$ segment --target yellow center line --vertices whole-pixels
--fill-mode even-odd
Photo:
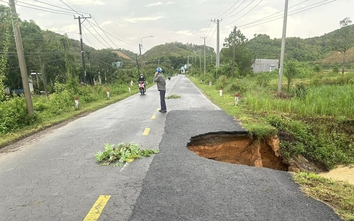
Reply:
[[[150,131],[150,128],[146,128],[143,133],[143,135],[148,135]]]
[[[156,117],[156,115],[153,115],[151,118],[153,121]]]
[[[98,220],[98,219],[102,212],[104,208],[111,196],[109,195],[101,195],[97,200],[87,215],[83,221],[94,221]]]

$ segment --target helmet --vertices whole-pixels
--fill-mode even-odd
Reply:
[[[162,71],[162,68],[159,67],[155,70],[159,73],[163,72]]]

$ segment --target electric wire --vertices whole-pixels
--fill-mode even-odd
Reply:
[[[220,15],[216,17],[221,17],[234,7],[240,0],[236,0],[238,1],[232,5],[229,9]],[[236,7],[236,9],[237,9],[237,8]]]
[[[59,1],[63,3],[63,4],[74,12],[82,16],[85,16],[83,15],[87,13],[81,13],[74,9],[69,5],[62,0]]]
[[[285,11],[283,9],[282,11],[278,11],[272,14],[257,20],[250,23],[254,23],[258,21],[263,21],[269,18],[273,18],[272,17],[274,18],[274,16],[283,12]],[[305,2],[309,1],[307,0],[304,1],[299,3],[292,6],[287,9],[291,10],[290,9],[302,4]],[[281,14],[280,16],[282,16]]]
[[[228,24],[226,25],[229,25],[239,20],[255,9],[259,4],[263,2],[263,0],[260,0],[259,2],[248,11],[240,17],[232,22],[231,22]]]
[[[251,5],[255,0],[253,0],[243,8],[242,7],[241,11],[232,15],[229,14],[229,16],[223,17],[223,19],[227,19],[234,16],[239,13],[241,12]]]
[[[82,25],[85,29],[86,30],[100,43],[102,44],[100,45],[104,45],[102,46],[106,47],[108,46],[104,44],[101,40],[96,37],[96,35],[94,35],[83,23]]]
[[[205,35],[203,36],[207,38],[211,32],[212,28],[212,27],[214,24],[214,22],[210,21],[209,26]]]
[[[97,26],[105,35],[113,45],[117,48],[118,48],[115,44],[108,36],[106,33],[106,31],[104,31],[98,23],[96,19],[94,17],[93,19]]]
[[[289,16],[296,14],[316,8],[324,5],[329,4],[337,0],[332,0],[328,2],[328,0],[324,0],[324,1],[313,4],[307,7],[302,9],[298,9],[288,13],[288,17]],[[248,28],[260,25],[261,24],[267,23],[270,22],[283,18],[283,17],[284,16],[280,15],[273,18],[263,19],[256,20],[261,22],[253,22],[242,25],[239,25],[238,28]]]
[[[64,11],[41,6],[33,4],[20,1],[17,1],[16,5],[18,5],[18,6],[32,9],[41,11],[53,13],[58,14],[69,15],[73,15],[73,13],[71,13],[67,10]],[[3,1],[1,2],[6,2],[4,1]]]
[[[64,9],[62,10],[73,11],[66,8],[62,7],[47,3],[42,1],[36,0],[33,1],[46,5],[51,6],[55,8]]]
[[[105,31],[106,33],[107,34],[121,42],[125,43],[132,46],[136,46],[136,44],[131,43],[124,40],[120,38],[119,38],[112,34],[113,32],[114,33],[118,35],[119,35],[118,33],[113,30],[110,30],[112,33],[110,33],[107,31]],[[96,17],[95,20],[100,23],[101,23],[103,22],[99,21]]]
[[[226,16],[227,16],[234,12],[238,9],[244,4],[246,0],[243,0],[243,2],[240,2],[242,3],[233,10],[225,15]]]
[[[108,46],[108,48],[113,48],[111,46],[101,35],[92,24],[92,23],[88,21],[88,22],[91,27],[96,33]]]

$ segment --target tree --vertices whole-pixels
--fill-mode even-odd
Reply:
[[[347,17],[340,21],[340,29],[334,37],[333,42],[332,41],[333,45],[334,50],[335,50],[343,54],[342,67],[342,74],[344,74],[345,69],[346,53],[353,45],[354,41],[352,37],[352,32],[349,26],[353,22],[350,20],[351,19]]]
[[[11,34],[10,36],[11,30],[11,21],[9,18],[9,13],[10,13],[9,9],[3,6],[0,6],[0,33],[2,33],[1,37],[1,41],[2,43],[0,47],[0,49],[2,52],[0,55],[0,101],[2,101],[4,97],[3,94],[5,87],[4,83],[5,83],[7,68],[8,55],[7,54],[9,50],[10,44]]]
[[[286,63],[285,67],[284,71],[285,70],[284,74],[287,78],[287,89],[289,92],[290,88],[290,85],[293,80],[299,72],[298,68],[297,67],[297,63],[295,61],[291,60]]]
[[[221,58],[222,64],[229,64],[233,63],[231,62],[233,58],[233,42],[235,38],[236,55],[235,53],[236,60],[235,69],[235,70],[239,70],[239,74],[243,76],[247,75],[248,73],[252,72],[252,71],[251,67],[255,59],[255,54],[254,54],[248,49],[247,44],[248,40],[247,39],[242,33],[239,29],[236,32],[236,36],[234,36],[234,31],[232,31],[228,37],[224,39],[225,45],[224,43],[225,47],[221,51]],[[226,73],[222,73],[226,75],[228,74]],[[230,72],[230,73],[232,77],[232,73]]]

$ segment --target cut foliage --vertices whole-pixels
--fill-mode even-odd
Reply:
[[[131,143],[125,144],[126,143],[122,143],[118,144],[116,148],[115,148],[113,144],[107,144],[105,145],[105,149],[102,153],[102,151],[97,152],[95,156],[97,162],[98,162],[102,163],[100,164],[106,166],[111,164],[112,163],[116,163],[112,166],[120,166],[125,162],[131,162],[136,158],[148,157],[152,154],[156,154],[159,153],[159,150],[144,149],[144,150],[140,149],[138,145],[138,144]]]

